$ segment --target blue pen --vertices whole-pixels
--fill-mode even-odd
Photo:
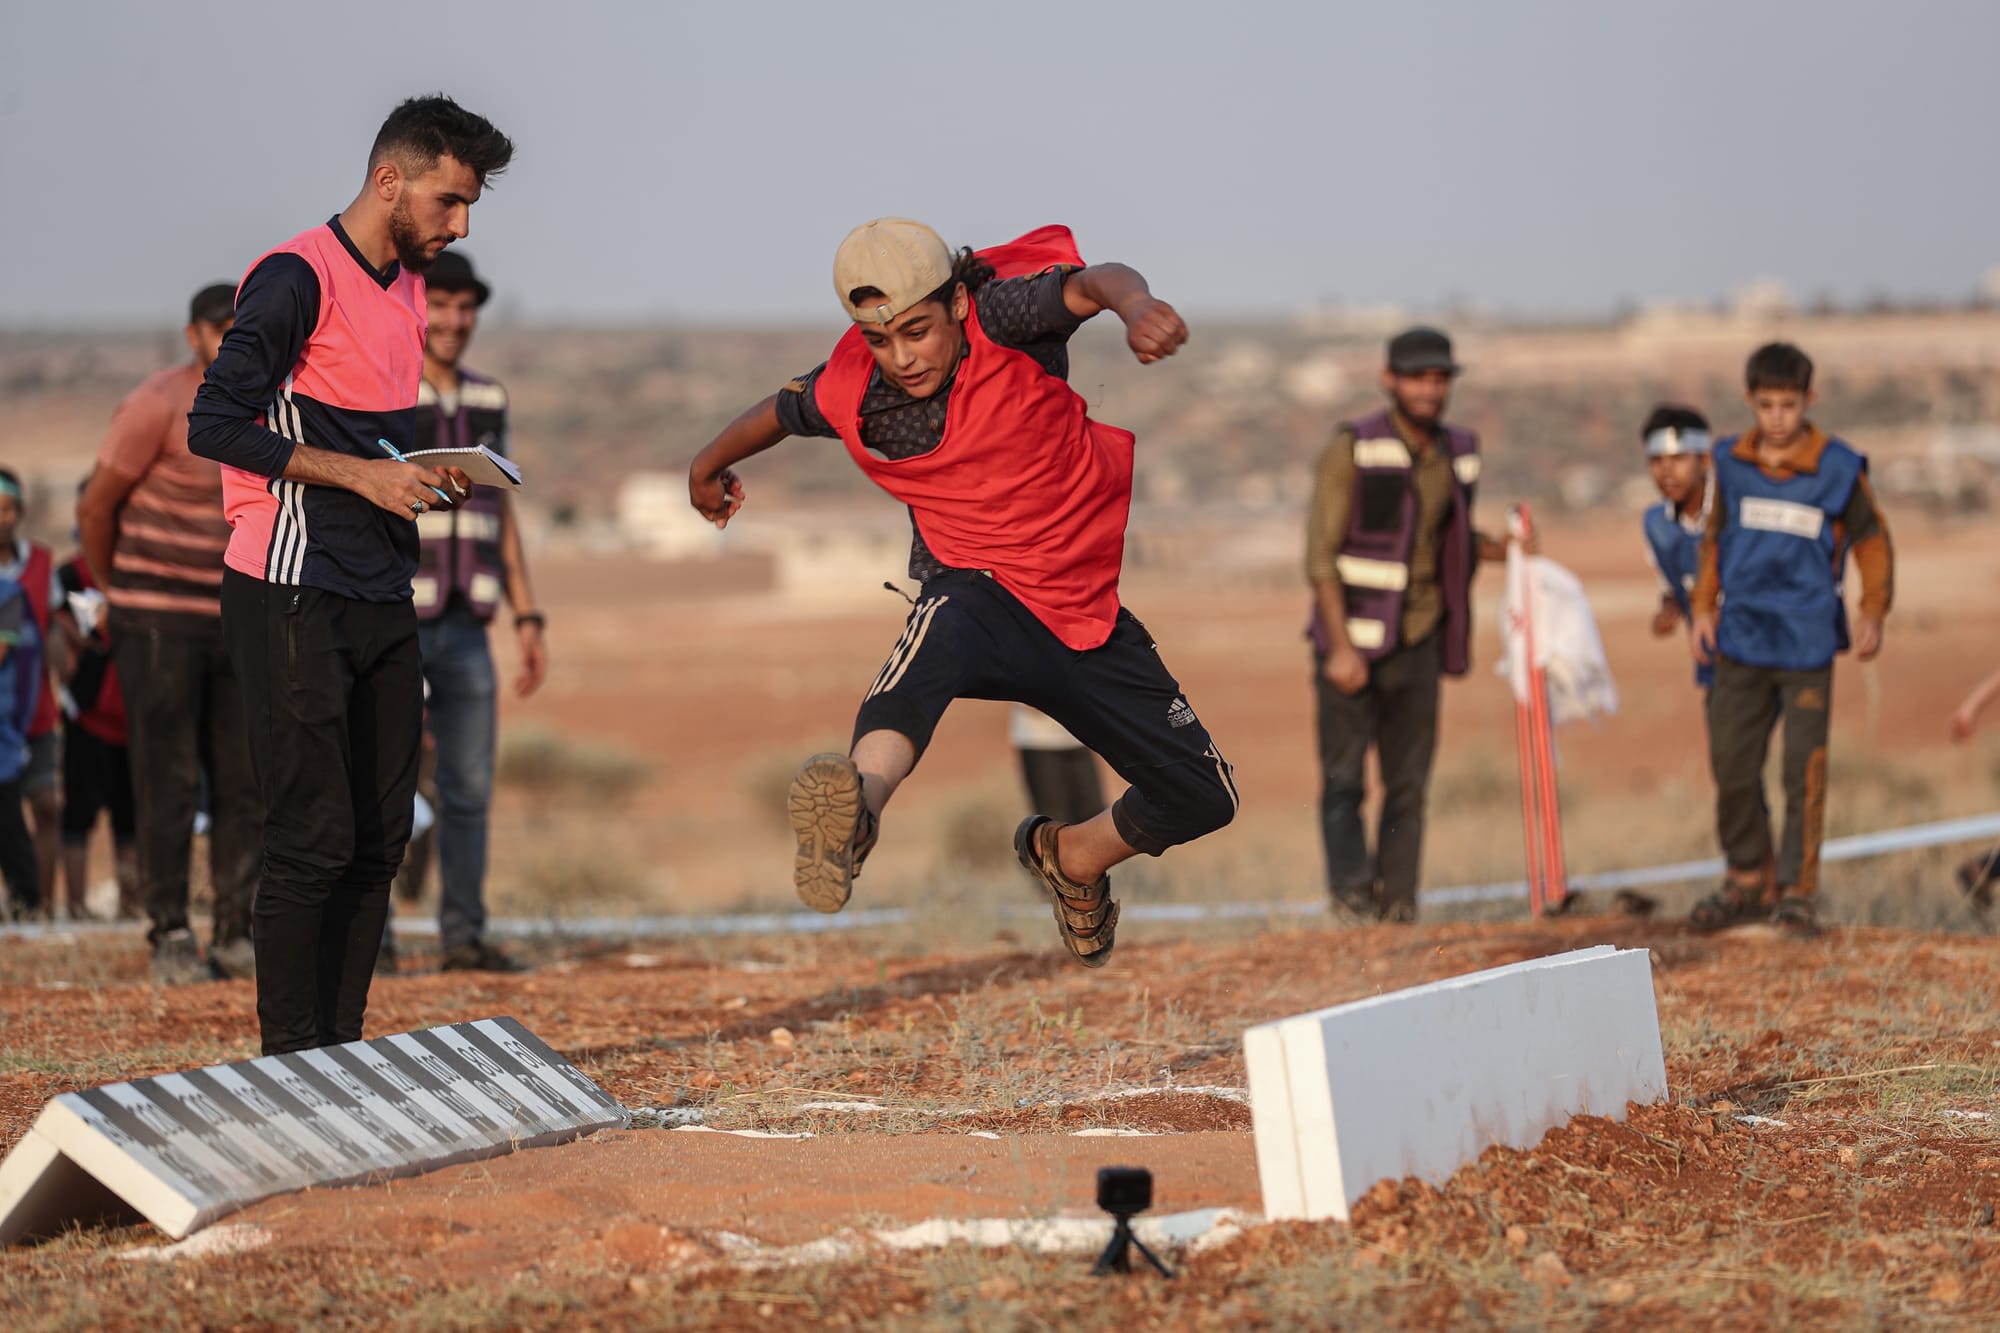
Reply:
[[[386,439],[378,437],[378,443],[395,461],[407,461],[402,453]],[[450,497],[443,491],[435,487],[429,487],[442,503],[449,506],[453,503]]]

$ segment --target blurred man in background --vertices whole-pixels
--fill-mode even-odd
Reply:
[[[1340,426],[1319,463],[1308,516],[1306,566],[1315,597],[1312,624],[1322,783],[1321,818],[1330,893],[1336,908],[1366,919],[1406,922],[1415,920],[1428,785],[1435,751],[1442,676],[1464,676],[1470,664],[1471,582],[1479,560],[1505,558],[1505,542],[1479,533],[1472,520],[1481,459],[1477,435],[1443,420],[1459,367],[1446,334],[1419,326],[1391,339],[1381,380],[1389,405],[1374,414]],[[1361,820],[1367,751],[1376,748],[1384,791],[1373,856]]]
[[[108,603],[108,630],[125,704],[138,853],[139,892],[150,921],[153,977],[166,985],[255,974],[249,923],[258,867],[260,826],[241,690],[221,638],[219,593],[228,534],[219,465],[188,452],[188,411],[234,317],[232,287],[216,283],[193,296],[184,333],[192,360],[153,375],[129,394],[116,411],[77,509],[85,561]],[[210,767],[210,863],[214,907],[209,960],[205,962],[189,921],[190,855],[201,786],[204,748]]]
[[[479,485],[457,506],[418,517],[419,565],[412,584],[427,691],[427,726],[434,743],[436,822],[433,833],[440,873],[441,966],[446,970],[516,971],[520,965],[484,939],[486,915],[484,896],[497,735],[497,681],[487,630],[503,601],[510,609],[521,668],[514,683],[517,696],[527,697],[546,675],[545,618],[535,602],[510,498],[499,489]],[[508,447],[507,393],[500,384],[464,368],[462,362],[491,289],[476,273],[469,257],[447,249],[426,273],[429,328],[416,419],[417,449],[485,447],[503,455]]]

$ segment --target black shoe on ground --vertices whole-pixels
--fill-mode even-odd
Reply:
[[[1977,913],[1986,914],[1993,905],[1995,857],[1989,854],[1971,858],[1958,866],[1954,873],[1955,881],[1968,903]]]
[[[1780,892],[1772,920],[1789,935],[1803,939],[1813,938],[1820,934],[1815,902],[1811,895],[1792,891]]]
[[[1726,878],[1716,891],[1696,904],[1690,915],[1690,922],[1698,931],[1716,931],[1765,917],[1767,910],[1762,892],[1757,888]]]
[[[1336,920],[1342,924],[1353,925],[1373,924],[1381,920],[1382,916],[1378,885],[1364,884],[1329,889],[1330,908]]]
[[[209,955],[209,967],[218,979],[254,979],[256,974],[256,959],[253,941],[246,936],[240,936],[221,945],[212,946]]]
[[[445,951],[440,962],[440,971],[461,971],[465,970],[504,973],[524,973],[528,968],[505,953],[483,941],[475,941],[466,944],[455,946]]]
[[[192,984],[213,980],[213,975],[191,930],[184,927],[167,931],[154,943],[150,967],[152,979],[159,984],[172,986]]]

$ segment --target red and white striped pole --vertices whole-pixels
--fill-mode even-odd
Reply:
[[[1521,642],[1523,663],[1522,685],[1517,687],[1517,749],[1522,785],[1524,842],[1531,911],[1535,917],[1564,909],[1568,896],[1555,765],[1545,675],[1537,659],[1534,629],[1534,581],[1525,563],[1510,581],[1512,628]],[[1532,518],[1525,503],[1509,510],[1510,561],[1526,561],[1525,547],[1533,536]]]

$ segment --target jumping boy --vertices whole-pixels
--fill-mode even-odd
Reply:
[[[1714,497],[1699,557],[1700,569],[1692,603],[1694,658],[1716,668],[1708,709],[1711,762],[1717,788],[1718,832],[1729,870],[1722,886],[1693,910],[1692,923],[1704,930],[1721,928],[1770,911],[1775,888],[1775,921],[1795,934],[1817,932],[1815,901],[1826,798],[1827,744],[1833,658],[1851,645],[1841,579],[1851,553],[1863,584],[1851,646],[1863,662],[1879,653],[1893,586],[1893,556],[1888,531],[1868,485],[1865,456],[1815,427],[1804,415],[1814,400],[1811,360],[1796,346],[1774,342],[1757,349],[1746,365],[1746,395],[1757,425],[1741,437],[1720,440],[1713,451]],[[1784,719],[1785,822],[1774,861],[1769,816],[1761,777],[1772,728]]]
[[[1655,407],[1640,430],[1651,476],[1663,502],[1645,510],[1642,533],[1662,585],[1660,602],[1650,627],[1655,638],[1670,635],[1679,624],[1692,622],[1691,596],[1697,581],[1699,544],[1707,521],[1710,498],[1709,452],[1712,446],[1709,423],[1698,411],[1678,405],[1662,404]],[[1697,663],[1696,682],[1705,691],[1713,682],[1713,664]]]
[[[740,510],[745,492],[731,467],[793,435],[840,438],[858,467],[911,511],[914,535],[909,575],[923,585],[904,632],[860,706],[850,753],[813,756],[794,780],[787,805],[797,840],[794,883],[803,902],[821,912],[839,912],[878,835],[882,810],[923,753],[943,712],[955,698],[1007,699],[1040,708],[1108,762],[1132,786],[1108,809],[1076,825],[1033,814],[1015,832],[1016,856],[1046,885],[1065,946],[1086,966],[1102,966],[1112,951],[1119,906],[1109,898],[1108,868],[1140,853],[1154,855],[1227,825],[1239,803],[1231,772],[1141,625],[1119,602],[1118,583],[1132,483],[1133,435],[1093,421],[1068,382],[1067,340],[1086,319],[1109,308],[1125,323],[1128,344],[1143,365],[1173,354],[1188,336],[1182,320],[1134,270],[1114,263],[1085,267],[1066,228],[1048,227],[993,250],[952,252],[928,226],[885,217],[851,231],[834,258],[834,289],[852,325],[827,361],[737,418],[690,465],[691,503],[720,527]]]

